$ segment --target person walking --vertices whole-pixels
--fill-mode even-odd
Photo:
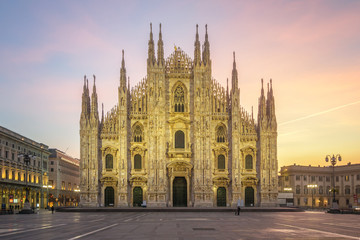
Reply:
[[[51,207],[52,215],[54,212],[54,206]]]
[[[240,215],[241,207],[241,203],[240,199],[238,199],[237,204],[237,215]]]

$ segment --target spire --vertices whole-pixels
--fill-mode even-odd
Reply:
[[[233,52],[233,62],[232,77],[232,89],[233,91],[238,88],[238,73],[236,67],[235,56],[235,52]]]
[[[271,127],[276,130],[277,128],[276,118],[275,109],[275,102],[273,93],[272,84],[272,79],[270,79],[270,89],[268,95],[268,114],[270,122]]]
[[[152,65],[151,66],[155,63],[155,51],[153,38],[152,27],[152,23],[150,23],[150,39],[148,43],[148,65]]]
[[[206,31],[205,37],[205,41],[203,47],[203,59],[202,59],[205,65],[211,64],[210,63],[210,45],[208,40],[207,25],[206,23],[205,27]]]
[[[164,51],[162,37],[161,27],[161,23],[160,22],[159,29],[159,33],[158,48],[157,57],[158,61],[158,65],[164,65]]]
[[[196,24],[196,39],[194,45],[195,49],[194,50],[194,64],[196,65],[200,65],[201,60],[200,49],[200,44],[198,30],[198,24]]]
[[[97,76],[93,75],[94,80],[93,91],[91,98],[91,118],[97,120],[99,119],[98,112],[98,105],[96,89],[96,85],[95,80],[96,82],[96,77]]]
[[[103,124],[104,120],[104,105],[102,102],[102,113],[101,120],[101,124]]]
[[[120,89],[124,89],[122,90],[125,91],[126,85],[126,70],[125,65],[124,54],[124,50],[122,50],[122,59],[120,73]]]
[[[81,118],[86,117],[84,118],[88,118],[89,116],[90,111],[89,110],[89,99],[87,86],[87,82],[86,75],[84,75],[84,83],[83,87],[82,102],[82,107]]]
[[[266,115],[266,103],[264,93],[263,83],[263,79],[261,79],[261,94],[259,99],[258,114],[258,124],[261,124],[263,119],[265,119]]]
[[[86,89],[87,103],[87,111],[89,115],[91,110],[90,103],[90,99],[89,88],[88,79],[86,79]]]

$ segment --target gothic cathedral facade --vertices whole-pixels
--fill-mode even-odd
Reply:
[[[166,60],[164,56],[164,50],[160,25],[156,57],[152,30],[150,25],[150,38],[148,42],[147,76],[131,89],[127,79],[123,51],[120,73],[120,84],[118,90],[118,103],[107,114],[99,116],[95,77],[91,98],[88,81],[85,75],[82,98],[82,110],[80,120],[80,156],[81,160],[80,207],[128,207],[139,206],[144,203],[149,207],[235,207],[239,199],[246,206],[272,207],[277,205],[278,166],[277,159],[277,127],[274,98],[271,80],[268,85],[266,98],[262,85],[258,106],[258,117],[256,123],[252,114],[247,113],[240,105],[240,90],[238,86],[238,73],[236,68],[235,55],[232,70],[231,89],[222,87],[212,76],[211,69],[210,46],[206,27],[205,40],[201,51],[197,25],[194,47],[194,56],[193,60],[178,47]]]

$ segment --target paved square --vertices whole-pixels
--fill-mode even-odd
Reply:
[[[29,215],[6,215],[0,216],[0,239],[69,239],[73,240],[78,239],[360,239],[360,215],[339,214],[335,215],[318,212],[304,212],[282,213],[273,212],[267,213],[246,212],[236,217],[234,213],[226,212],[213,213],[207,212],[152,212],[140,213],[136,212],[96,213],[52,213],[43,211],[39,214]]]

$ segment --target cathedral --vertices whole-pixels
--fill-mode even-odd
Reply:
[[[224,88],[213,78],[207,27],[202,48],[199,40],[198,25],[196,29],[193,59],[177,47],[168,58],[164,59],[164,44],[162,40],[161,23],[156,48],[150,23],[150,34],[148,44],[147,73],[144,79],[131,89],[127,75],[123,50],[118,91],[118,101],[110,111],[99,116],[95,77],[91,95],[88,80],[84,77],[80,123],[80,155],[81,160],[80,173],[80,207],[135,207],[143,205],[150,207],[235,207],[239,199],[243,206],[277,207],[278,170],[277,155],[277,127],[274,98],[271,79],[265,91],[262,80],[259,100],[257,122],[252,114],[244,110],[240,104],[240,90],[238,86],[238,74],[234,55],[232,70],[231,83]]]

